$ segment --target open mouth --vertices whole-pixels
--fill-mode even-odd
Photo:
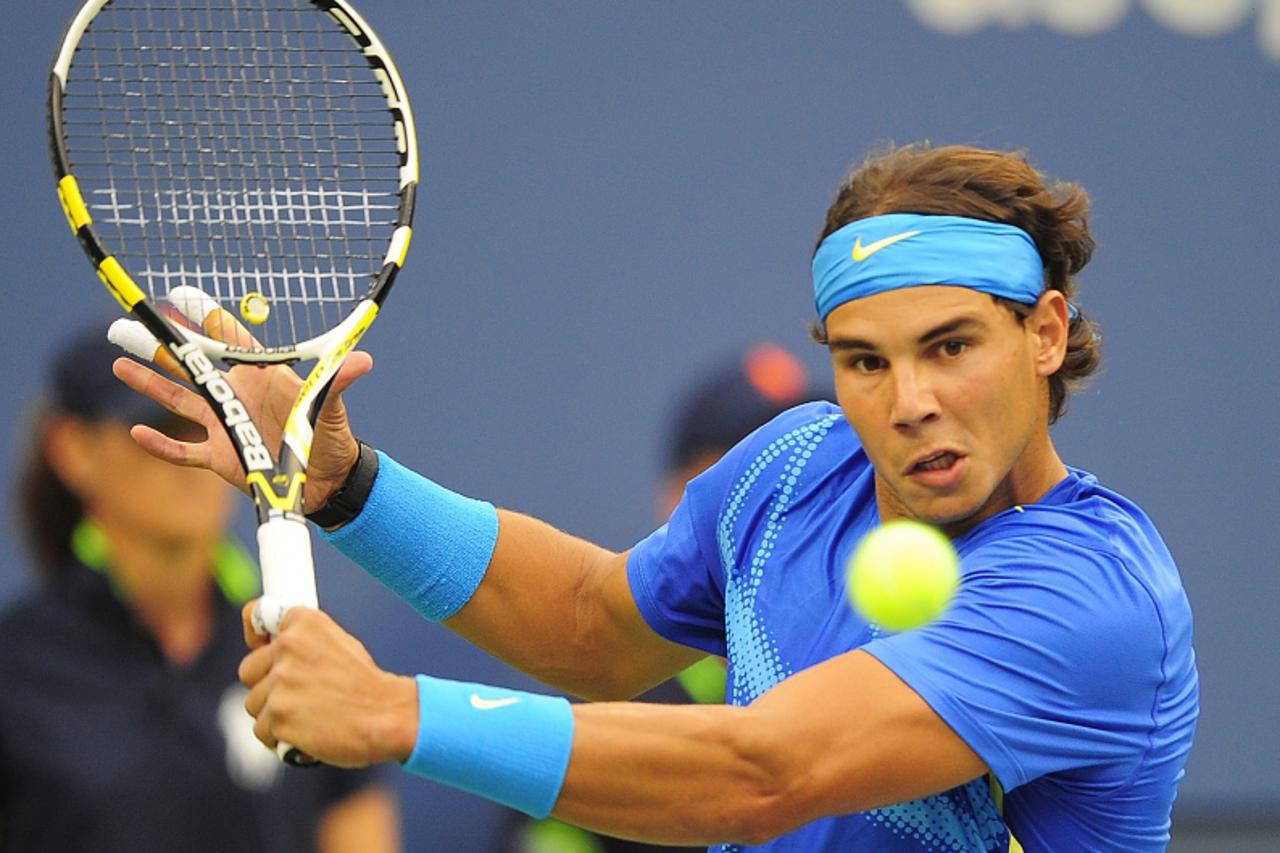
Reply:
[[[930,471],[937,471],[949,469],[961,458],[956,454],[948,451],[941,451],[915,463],[911,469],[911,473]]]

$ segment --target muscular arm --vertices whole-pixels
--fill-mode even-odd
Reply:
[[[759,843],[823,816],[841,815],[941,792],[986,773],[983,760],[910,688],[868,652],[853,651],[796,673],[745,707],[606,702],[573,706],[572,749],[553,815],[610,834],[669,843]],[[361,645],[320,611],[290,611],[280,638],[243,659],[240,679],[253,686],[245,708],[256,717],[255,732],[268,746],[282,738],[336,766],[408,759],[418,743],[421,713],[416,680],[380,671]],[[515,756],[502,772],[521,776],[526,770]],[[526,736],[537,739],[545,732],[532,728]]]
[[[602,703],[573,705],[573,736],[567,771],[552,813],[567,821],[611,834],[667,843],[761,842],[823,816],[845,814],[938,793],[986,773],[984,762],[916,693],[874,657],[858,649],[818,664],[783,681],[747,707]],[[417,745],[421,710],[416,680],[381,671],[360,644],[319,611],[290,611],[279,639],[254,651],[241,665],[241,679],[252,688],[245,707],[256,717],[255,732],[269,746],[282,738],[331,763],[345,766],[390,760],[405,762]],[[497,771],[524,774],[519,758]],[[544,732],[531,728],[526,737],[539,737]]]
[[[470,641],[547,684],[593,700],[631,698],[702,657],[704,653],[665,640],[650,629],[634,603],[626,573],[627,552],[615,553],[560,531],[534,518],[507,511],[499,511],[499,538],[485,577],[468,603],[444,624]]]
[[[960,785],[987,772],[983,761],[915,693],[874,657],[856,650],[789,677],[747,708],[720,706],[664,706],[613,703],[575,706],[575,735],[568,773],[553,814],[567,821],[612,834],[668,843],[760,843],[820,817],[855,812],[930,795]]]

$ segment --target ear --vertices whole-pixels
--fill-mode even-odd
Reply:
[[[1069,326],[1069,307],[1065,297],[1060,291],[1049,289],[1041,295],[1025,325],[1027,329],[1035,338],[1035,361],[1037,374],[1043,377],[1051,376],[1059,370],[1065,360]]]
[[[41,439],[43,443],[45,457],[54,472],[66,487],[83,499],[92,491],[96,469],[93,451],[92,425],[75,418],[54,417],[45,425]]]

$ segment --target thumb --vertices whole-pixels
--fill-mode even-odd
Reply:
[[[330,391],[331,395],[340,394],[360,378],[369,373],[373,367],[373,359],[369,353],[359,350],[354,350],[348,357],[334,378]]]

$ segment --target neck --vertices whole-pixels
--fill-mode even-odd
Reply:
[[[183,665],[193,662],[205,648],[212,634],[213,618],[210,590],[206,589],[204,594],[197,599],[178,600],[154,595],[132,602],[132,608],[138,619],[150,633],[166,659],[176,664]]]

